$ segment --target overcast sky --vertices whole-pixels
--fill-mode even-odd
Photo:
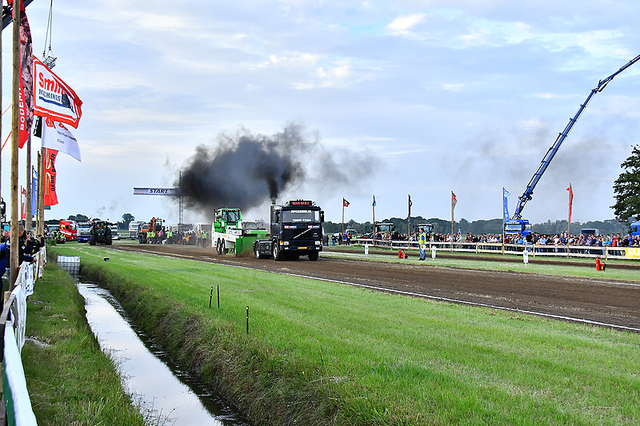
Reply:
[[[451,190],[457,195],[456,219],[478,220],[501,217],[502,188],[509,190],[511,211],[550,146],[594,87],[640,53],[640,1],[514,1],[510,0],[436,1],[258,1],[213,2],[209,0],[178,1],[54,0],[52,50],[58,59],[54,72],[69,84],[84,102],[79,128],[72,131],[80,143],[82,163],[62,154],[57,159],[59,204],[46,213],[47,218],[63,218],[76,213],[118,220],[127,212],[144,221],[155,215],[177,224],[178,203],[165,197],[133,196],[133,187],[172,187],[200,145],[215,147],[224,135],[231,139],[242,130],[253,135],[273,136],[295,122],[316,150],[297,159],[305,170],[305,179],[284,191],[278,200],[311,198],[324,208],[327,220],[340,222],[343,196],[350,202],[345,219],[372,220],[372,195],[376,195],[376,218],[407,217],[407,194],[413,199],[412,215],[450,219]],[[631,153],[631,146],[640,142],[640,63],[616,77],[606,89],[594,97],[535,190],[522,215],[535,223],[567,218],[569,183],[575,189],[573,221],[613,219],[613,182],[621,172],[620,165]],[[48,0],[35,0],[27,9],[37,57],[42,57],[49,7]],[[10,102],[10,26],[3,34],[3,111]],[[8,200],[10,160],[7,149],[2,156],[2,195]],[[328,173],[317,168],[328,157],[338,179],[326,179]],[[250,218],[267,218],[266,204],[245,213]],[[185,210],[185,222],[205,221],[203,213]],[[2,140],[7,136],[9,116],[3,118]],[[34,154],[40,139],[34,139]]]

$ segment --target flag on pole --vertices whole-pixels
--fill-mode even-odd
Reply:
[[[457,203],[457,198],[454,192],[452,191],[451,190],[452,200],[452,213]]]
[[[58,151],[46,148],[44,148],[44,206],[50,206],[57,205],[58,203],[56,191],[56,176],[55,161]]]
[[[567,189],[569,192],[569,223],[571,223],[572,211],[573,193],[572,187],[570,183],[569,189],[568,187]]]
[[[503,188],[503,210],[504,220],[506,223],[509,219],[508,204],[508,200],[507,198],[510,194],[507,190]]]
[[[376,205],[375,195],[373,195],[373,201],[372,206],[375,207]]]
[[[34,116],[33,59],[32,40],[30,28],[23,2],[21,2],[21,16],[19,32],[20,34],[20,74],[21,76],[19,86],[19,105],[17,106],[19,110],[19,147],[22,148],[28,139]],[[13,5],[13,0],[8,0],[9,5]]]
[[[344,197],[343,199],[343,205],[344,207],[348,207],[350,204]]]
[[[76,129],[82,114],[81,106],[82,102],[72,88],[34,56],[33,56],[35,80],[36,83],[34,96],[35,102],[34,106],[36,115],[51,118],[52,120],[68,124]]]
[[[38,191],[37,193],[38,187],[38,174],[37,170],[33,165],[32,168],[32,215],[36,217],[37,211],[37,197]]]
[[[27,193],[26,188],[25,188],[21,186],[22,190],[21,191],[21,207],[22,205],[21,212],[21,220],[25,220],[26,218],[26,201]]]
[[[76,139],[70,131],[64,124],[56,122],[48,118],[43,120],[42,133],[42,147],[52,149],[69,155],[81,163],[81,155],[78,143]]]

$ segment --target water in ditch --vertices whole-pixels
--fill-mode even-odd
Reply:
[[[146,414],[150,414],[154,424],[170,426],[198,426],[202,425],[249,426],[235,410],[193,378],[173,365],[164,353],[160,350],[138,329],[132,324],[123,308],[108,291],[93,284],[79,283],[78,288],[85,301],[87,319],[104,352],[110,354],[118,365],[128,390],[141,405]]]

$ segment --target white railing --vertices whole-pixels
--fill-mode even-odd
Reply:
[[[8,383],[8,388],[3,389],[3,402],[2,406],[6,408],[4,415],[8,424],[20,426],[37,426],[37,422],[33,412],[27,388],[20,354],[25,341],[27,307],[26,300],[29,295],[33,294],[34,284],[37,279],[41,277],[46,263],[46,248],[43,247],[35,256],[35,260],[32,264],[23,262],[19,269],[14,288],[3,306],[2,314],[0,314],[0,324],[3,328],[2,341],[4,360],[3,377],[4,383]]]
[[[640,259],[640,247],[617,247],[550,245],[518,244],[459,242],[435,242],[429,241],[426,246],[428,251],[435,247],[436,251],[451,252],[481,253],[519,255],[526,249],[530,256],[593,258],[599,257],[605,259]],[[350,244],[366,244],[373,246],[387,247],[396,250],[419,250],[419,245],[417,241],[408,241],[381,239],[352,239]]]

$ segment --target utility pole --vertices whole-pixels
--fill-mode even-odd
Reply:
[[[411,225],[410,227],[411,219],[411,212],[412,202],[411,197],[412,196],[408,195],[408,223],[407,234],[407,238],[410,239],[411,235]]]
[[[19,109],[20,95],[19,91],[20,83],[20,31],[21,0],[14,0],[13,5],[13,67],[12,90],[12,127],[11,150],[11,220],[10,243],[10,282],[9,290],[12,291],[15,287],[19,265],[19,234],[18,211],[19,207],[18,182],[19,136],[20,132],[19,127],[20,122]]]

